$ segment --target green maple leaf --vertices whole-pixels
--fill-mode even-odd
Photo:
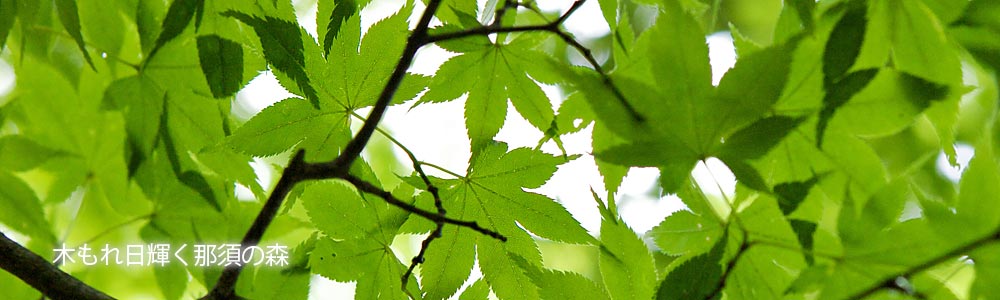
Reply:
[[[350,138],[349,125],[349,116],[343,111],[337,111],[329,109],[317,109],[308,104],[305,100],[297,98],[288,98],[262,110],[225,140],[229,146],[244,153],[256,156],[270,156],[284,151],[296,145],[307,151],[307,159],[319,161],[332,159],[339,151],[339,147],[346,144]]]
[[[581,89],[605,126],[628,142],[596,152],[597,159],[626,166],[657,167],[661,169],[661,183],[666,192],[677,192],[698,160],[713,156],[721,158],[745,184],[761,190],[767,189],[759,175],[747,165],[746,161],[760,157],[798,126],[803,119],[770,114],[771,108],[781,97],[798,39],[757,51],[744,57],[725,75],[717,88],[712,88],[708,52],[701,26],[678,4],[668,0],[656,25],[641,36],[633,49],[638,59],[623,64],[611,77],[632,105],[643,108],[641,113],[649,120],[641,121],[626,113],[617,102],[608,100],[615,97],[592,71],[569,72],[577,88]],[[665,47],[656,41],[671,40],[673,45]]]
[[[372,25],[362,38],[360,20],[360,15],[354,15],[344,20],[336,35],[327,35],[328,53],[325,61],[316,56],[306,57],[308,78],[315,78],[315,85],[323,99],[324,105],[351,110],[373,105],[378,98],[404,49],[409,33],[407,18],[412,10],[412,6],[407,6],[396,13]],[[427,77],[416,74],[407,74],[394,97],[393,105],[415,97],[427,84]]]
[[[477,153],[485,147],[499,131],[507,114],[508,98],[518,113],[534,126],[543,131],[549,128],[554,118],[554,113],[550,101],[537,84],[525,73],[530,70],[545,56],[533,48],[537,45],[531,35],[521,35],[506,43],[491,43],[487,40],[477,39],[465,44],[467,52],[450,59],[441,66],[433,80],[428,86],[428,92],[424,94],[418,103],[451,101],[467,93],[468,97],[465,107],[467,133],[472,142],[473,153]]]
[[[289,51],[279,48],[272,51],[283,55],[290,53],[305,64],[302,75],[311,80],[296,81],[315,88],[320,102],[319,108],[304,105],[300,99],[287,99],[266,108],[237,130],[226,140],[229,145],[244,153],[259,156],[274,155],[295,146],[306,150],[307,160],[314,161],[331,160],[349,139],[350,114],[356,109],[374,104],[394,67],[394,60],[387,57],[398,57],[405,45],[405,38],[409,33],[406,20],[410,10],[404,9],[396,14],[378,22],[372,26],[362,40],[358,15],[351,17],[340,28],[340,32],[332,42],[329,54],[325,61],[319,53],[319,46],[312,41],[307,41],[304,48],[288,47]],[[426,81],[424,76],[409,74],[395,95],[396,103],[412,98],[424,88]],[[296,64],[285,64],[293,70],[299,70]]]
[[[722,260],[727,240],[723,239],[714,244],[709,252],[694,257],[682,263],[673,269],[662,281],[656,293],[656,300],[683,299],[720,299],[720,293],[712,294],[723,279],[722,267],[719,262]]]
[[[476,253],[485,278],[499,297],[507,299],[537,299],[539,287],[530,280],[524,270],[516,263],[520,259],[539,267],[541,260],[541,255],[529,232],[547,239],[571,243],[593,243],[593,239],[563,207],[545,196],[525,191],[526,188],[536,188],[545,183],[564,159],[525,148],[514,149],[508,152],[504,143],[492,143],[484,148],[482,152],[471,164],[469,174],[464,178],[445,181],[441,196],[449,217],[465,220],[474,220],[483,227],[493,229],[507,237],[507,241],[503,242],[464,228],[446,225],[441,239],[430,246],[426,260],[422,268],[423,281],[431,299],[446,298],[455,292],[467,278]]]
[[[601,226],[601,241],[599,257],[599,266],[604,283],[612,299],[649,299],[655,292],[656,271],[654,267],[652,257],[642,240],[621,219],[615,220],[604,219]]]
[[[399,229],[406,220],[409,213],[389,205],[380,198],[360,194],[343,183],[335,182],[321,182],[309,186],[303,194],[302,202],[311,220],[325,236],[317,241],[316,247],[312,252],[309,263],[315,272],[330,279],[343,282],[354,281],[358,282],[355,299],[408,299],[400,288],[400,279],[407,268],[397,257],[395,253],[390,247]],[[417,284],[412,282],[408,286],[410,293],[421,294],[416,290]]]
[[[271,66],[295,82],[294,86],[290,84],[283,85],[292,92],[298,92],[313,103],[313,105],[319,107],[319,96],[311,83],[311,79],[305,72],[307,58],[318,56],[318,47],[313,39],[300,27],[294,22],[274,16],[257,16],[235,11],[227,11],[222,15],[234,18],[254,28],[259,38],[263,52],[265,58]]]

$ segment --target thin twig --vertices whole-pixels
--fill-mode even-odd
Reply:
[[[611,79],[607,72],[603,68],[593,55],[592,51],[573,38],[570,34],[560,29],[561,24],[586,2],[586,0],[576,0],[569,9],[556,20],[545,24],[507,27],[487,26],[460,31],[444,33],[429,36],[423,41],[427,44],[440,42],[474,36],[480,36],[498,33],[530,32],[539,31],[549,32],[556,35],[565,42],[579,52],[602,78],[603,84],[610,89],[618,101],[627,111],[632,118],[638,122],[645,122],[645,117],[638,110],[627,101],[623,93]]]
[[[382,198],[388,203],[397,207],[435,222],[441,222],[468,228],[502,241],[507,241],[506,237],[499,233],[479,226],[477,222],[460,220],[441,216],[435,213],[424,210],[410,204],[402,201],[394,196],[389,192],[375,186],[355,176],[348,174],[343,177],[343,179],[354,185],[360,191],[376,195]]]
[[[442,201],[440,197],[438,188],[431,182],[421,166],[421,162],[416,157],[414,153],[407,147],[387,132],[380,128],[376,127],[376,131],[388,139],[399,148],[404,151],[410,160],[415,171],[420,177],[424,183],[428,192],[432,195],[437,212],[437,216],[441,218],[446,218],[446,210],[444,209]],[[412,260],[407,270],[401,277],[403,291],[409,293],[406,289],[409,279],[417,265],[423,263],[426,251],[434,240],[440,237],[445,223],[438,219],[435,223],[435,228],[430,235],[423,240],[421,247],[417,255]],[[362,120],[360,116],[352,112],[352,115]]]
[[[428,166],[443,172],[460,179],[465,179],[466,177],[448,169],[438,165],[432,163],[426,162],[421,161],[420,164],[426,166]]]
[[[434,38],[427,35],[429,24],[442,0],[430,0],[417,25],[409,38],[401,56],[368,117],[359,132],[347,145],[337,158],[329,162],[312,164],[305,162],[304,152],[299,150],[282,173],[277,184],[241,241],[242,247],[246,248],[257,245],[277,213],[284,199],[298,182],[315,179],[338,178],[349,181],[361,191],[377,195],[390,204],[433,221],[438,226],[424,242],[421,250],[404,278],[404,283],[416,264],[422,262],[424,253],[431,242],[440,235],[445,223],[468,228],[505,242],[507,238],[494,231],[479,226],[476,222],[459,220],[446,217],[444,208],[437,190],[423,171],[420,163],[411,152],[407,150],[416,170],[435,199],[436,213],[428,212],[395,198],[392,194],[349,174],[350,167],[359,156],[375,131],[414,58],[418,49],[425,45],[451,38],[443,37]],[[15,275],[23,271],[36,272],[35,276],[18,276],[48,296],[55,298],[109,299],[111,298],[63,272],[50,263],[0,234],[1,259],[0,265]],[[627,108],[639,119],[638,115],[613,84],[587,49],[557,27],[586,1],[578,0],[564,15],[544,28],[493,28],[494,32],[472,33],[483,34],[536,30],[553,32],[579,50],[602,76]],[[235,293],[235,285],[243,266],[231,265],[224,270],[213,288],[203,299],[230,299],[239,298]],[[64,282],[60,285],[48,285],[53,282]],[[120,61],[136,68],[136,64]],[[22,266],[27,263],[35,266]]]
[[[367,144],[386,111],[401,83],[416,54],[417,50],[423,46],[428,35],[429,24],[442,0],[430,0],[417,25],[409,38],[401,56],[368,117],[357,134],[347,145],[339,156],[331,162],[322,164],[325,168],[329,168],[332,174],[345,174]]]
[[[503,18],[507,11],[512,9],[516,9],[519,5],[517,1],[511,0],[505,0],[504,4],[501,8],[497,10],[496,14],[494,15],[494,19],[490,26],[491,27],[501,27],[502,25]]]
[[[502,32],[535,31],[548,31],[556,34],[583,54],[622,103],[637,120],[643,120],[636,110],[627,102],[621,92],[613,83],[587,48],[559,29],[560,25],[583,4],[585,0],[577,0],[570,9],[555,21],[543,26],[515,27],[504,28],[500,26],[486,27],[469,31],[435,36],[428,36],[429,24],[442,0],[430,0],[417,25],[408,39],[400,58],[380,94],[372,110],[359,131],[334,161],[319,163],[306,163],[302,151],[298,152],[289,165],[282,173],[277,185],[242,241],[243,248],[256,245],[280,207],[284,199],[295,184],[302,181],[309,180],[338,178],[346,180],[354,185],[361,191],[377,195],[390,204],[435,222],[437,226],[424,242],[420,252],[413,262],[403,278],[403,289],[415,265],[421,263],[427,248],[434,239],[440,236],[444,224],[451,224],[469,228],[488,236],[505,241],[506,237],[494,231],[479,226],[476,222],[459,220],[446,217],[444,208],[437,190],[423,171],[420,165],[431,165],[419,162],[413,153],[402,147],[413,162],[414,168],[426,185],[429,192],[434,196],[437,213],[423,210],[396,198],[391,194],[348,173],[350,167],[359,156],[378,127],[380,122],[400,85],[419,48],[431,43],[474,35],[485,35]],[[234,291],[236,281],[242,267],[231,265],[224,270],[215,286],[205,299],[228,299],[237,298]]]
[[[889,276],[884,280],[845,299],[863,299],[871,295],[894,282],[896,278],[902,277],[906,278],[924,271],[953,258],[965,255],[974,250],[994,242],[1000,241],[1000,229],[988,235],[972,241],[966,244],[941,255],[933,258],[911,268]]]
[[[242,244],[244,248],[256,245],[280,208],[281,204],[294,185],[301,181],[313,179],[336,178],[345,176],[353,163],[361,154],[371,137],[402,81],[418,50],[424,43],[430,22],[442,0],[429,0],[416,27],[410,36],[401,56],[367,119],[358,133],[347,145],[337,158],[329,162],[315,164],[305,163],[303,151],[298,152],[289,165],[282,173],[277,185],[244,237]],[[223,272],[213,289],[202,299],[229,299],[238,298],[235,294],[235,283],[243,266],[230,265]]]
[[[434,240],[441,237],[444,223],[439,221],[435,222],[436,226],[432,233],[425,238],[421,243],[421,247],[417,255],[411,259],[411,262],[407,270],[401,278],[402,282],[402,289],[408,293],[406,290],[408,279],[412,274],[417,265],[424,263],[426,251]],[[439,213],[439,215],[444,215]]]

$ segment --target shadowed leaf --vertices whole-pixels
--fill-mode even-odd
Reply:
[[[197,44],[202,72],[205,76],[214,97],[219,98],[227,97],[236,93],[241,87],[243,72],[243,50],[240,44],[220,37],[215,35],[197,37]]]

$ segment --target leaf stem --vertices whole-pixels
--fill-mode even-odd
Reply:
[[[440,166],[432,163],[426,162],[421,161],[420,164],[423,165],[433,168],[448,174],[457,178],[464,179],[468,177],[461,175],[457,173]]]
[[[905,278],[919,273],[931,268],[946,261],[966,254],[980,247],[982,247],[994,242],[1000,241],[1000,229],[999,229],[988,235],[970,242],[941,255],[930,259],[920,264],[908,269],[886,277],[883,281],[871,286],[866,289],[856,293],[845,299],[863,299],[888,286],[893,286],[896,279],[901,277]]]
[[[156,214],[154,213],[138,216],[111,227],[110,227],[88,239],[81,243],[84,244],[90,243],[113,231],[121,228],[136,222],[152,218]]]
[[[356,186],[360,191],[376,195],[382,198],[388,203],[395,206],[412,213],[423,217],[435,222],[440,222],[469,228],[488,236],[495,238],[502,241],[507,241],[506,237],[492,230],[481,227],[475,221],[469,221],[459,220],[447,217],[421,209],[405,202],[397,198],[390,193],[367,182],[353,175],[345,175],[342,179],[347,181]]]

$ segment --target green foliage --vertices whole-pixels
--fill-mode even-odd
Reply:
[[[343,145],[349,137],[347,130],[349,123],[348,116],[340,111],[327,111],[317,110],[302,99],[296,98],[288,98],[266,108],[254,118],[236,130],[231,136],[227,137],[227,144],[239,151],[250,155],[261,156],[268,156],[280,153],[298,144],[310,154],[316,157],[331,157],[335,154],[336,148],[330,148],[331,145]]]
[[[676,299],[713,299],[718,296],[716,290],[722,280],[722,269],[719,263],[725,248],[725,241],[723,240],[713,247],[709,252],[692,258],[673,269],[660,284],[655,298],[659,300]]]
[[[599,265],[604,284],[612,299],[642,299],[651,298],[655,292],[656,272],[653,265],[652,257],[641,240],[619,219],[603,219],[601,227],[601,239],[599,261]]]
[[[555,171],[557,165],[566,161],[562,158],[523,148],[508,151],[504,143],[488,145],[470,166],[470,173],[460,179],[450,180],[441,184],[444,189],[441,193],[445,209],[457,218],[476,220],[505,235],[509,240],[502,242],[481,236],[470,230],[446,226],[443,240],[428,248],[441,253],[431,252],[426,259],[423,271],[429,280],[424,283],[429,289],[428,298],[447,297],[455,291],[468,275],[477,254],[485,279],[501,297],[535,299],[539,297],[538,285],[528,277],[530,273],[526,268],[539,267],[542,259],[537,246],[527,231],[543,238],[570,243],[593,243],[594,239],[557,203],[541,195],[522,190],[541,186]],[[474,254],[472,244],[476,250]]]
[[[16,19],[17,13],[17,7],[18,5],[16,0],[3,0],[0,4],[0,50],[4,47],[8,35],[13,26]]]
[[[396,257],[394,251],[389,248],[398,230],[407,218],[408,213],[396,209],[377,199],[370,199],[350,190],[345,186],[322,182],[309,187],[304,194],[303,202],[312,222],[326,236],[319,240],[311,254],[309,264],[314,267],[312,271],[333,280],[359,282],[355,297],[363,299],[395,299],[406,298],[399,286],[400,279],[406,268]],[[335,211],[341,215],[329,215]]]
[[[537,40],[530,35],[522,35],[507,43],[493,43],[484,37],[476,38],[461,47],[445,47],[449,50],[461,52],[461,55],[451,58],[442,65],[425,93],[418,103],[451,101],[468,92],[465,108],[466,124],[474,153],[481,152],[499,131],[506,119],[508,98],[521,116],[538,129],[543,130],[548,129],[554,117],[554,112],[549,100],[538,85],[528,76],[535,63],[544,59],[544,55],[535,50]]]
[[[0,98],[0,231],[51,262],[54,247],[89,245],[238,243],[241,239],[289,245],[288,266],[246,266],[231,289],[249,299],[307,299],[317,276],[355,284],[354,299],[1000,299],[1000,159],[997,120],[1000,56],[1000,2],[951,0],[593,1],[610,32],[594,40],[580,39],[563,28],[578,4],[555,13],[537,10],[534,2],[408,1],[381,20],[373,20],[368,0],[318,0],[314,9],[289,1],[174,1],[0,0],[0,58],[15,71],[15,88]],[[470,158],[463,173],[426,160],[376,123],[385,117],[385,100],[392,110],[435,109],[443,102],[461,101]],[[94,287],[119,298],[154,297],[173,299],[200,297],[217,286],[223,268],[177,265],[128,269],[67,264],[61,269]],[[638,232],[621,210],[635,209],[619,188],[630,168],[656,168],[660,175],[652,194],[679,198],[686,207],[663,218],[649,232]],[[564,163],[589,161],[590,155],[603,180],[578,179],[577,190],[590,189],[598,211],[572,215],[563,205],[589,199],[551,198],[539,191]],[[238,92],[265,69],[292,95],[246,118]],[[739,56],[715,86],[706,36],[727,29]],[[541,134],[536,148],[513,147],[495,140],[511,114],[508,105]],[[711,159],[719,159],[737,179],[735,194],[720,194],[696,180],[692,170]],[[408,73],[410,61],[428,59],[417,50],[432,43],[451,54],[432,75]],[[0,278],[6,298],[39,298],[19,277],[3,273]],[[570,135],[591,137],[591,148],[575,149],[562,141]],[[414,25],[427,7],[437,7],[431,28]],[[296,21],[307,11],[315,11],[316,29]],[[240,185],[252,191],[251,199],[236,199]],[[559,88],[558,99],[543,92],[543,84]],[[399,158],[388,148],[362,149],[368,144],[400,148]],[[966,163],[957,148],[973,152]],[[547,153],[550,141],[561,153]]]
[[[204,0],[178,0],[172,2],[166,14],[163,18],[162,28],[151,51],[149,56],[153,56],[165,44],[179,35],[186,29],[197,12],[198,17],[195,23],[199,25],[204,9]]]
[[[318,106],[318,97],[315,90],[310,83],[310,80],[305,71],[305,57],[303,40],[304,32],[293,22],[270,16],[260,17],[248,15],[240,12],[227,12],[222,15],[235,18],[252,27],[258,34],[265,58],[272,67],[286,74],[298,85],[296,91],[300,91],[304,97],[311,100],[314,106]]]
[[[77,4],[75,0],[59,0],[55,2],[59,16],[60,21],[65,28],[67,33],[73,38],[87,62],[92,68],[96,68],[86,48],[81,31],[80,18],[78,12]]]
[[[198,37],[197,42],[199,52],[200,64],[211,89],[213,96],[217,98],[221,98],[235,94],[240,87],[243,70],[243,50],[238,43],[225,39],[215,35],[204,36]]]

